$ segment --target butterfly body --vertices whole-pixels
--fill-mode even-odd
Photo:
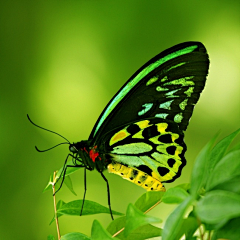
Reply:
[[[96,145],[92,145],[92,141],[88,141],[84,140],[79,142],[71,144],[70,143],[69,149],[72,154],[73,152],[73,159],[75,160],[74,164],[79,167],[85,167],[86,169],[91,171],[95,169],[99,172],[102,172],[107,169],[107,165],[110,163],[102,152],[99,152],[98,146]]]

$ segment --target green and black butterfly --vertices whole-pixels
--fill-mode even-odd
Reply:
[[[65,164],[63,178],[68,167],[82,167],[88,170],[96,169],[102,176],[107,183],[109,206],[110,202],[109,188],[107,180],[103,174],[104,170],[108,169],[109,172],[116,174],[148,190],[159,191],[166,191],[162,183],[167,182],[172,182],[181,175],[182,168],[185,166],[186,162],[184,155],[186,151],[186,146],[183,139],[186,128],[195,106],[205,85],[206,77],[208,73],[209,63],[208,55],[203,44],[199,42],[186,42],[177,45],[164,51],[153,58],[143,66],[128,80],[107,105],[98,119],[88,139],[77,143],[69,144],[70,155],[74,160],[74,164],[69,166]]]

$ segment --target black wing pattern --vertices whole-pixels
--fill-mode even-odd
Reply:
[[[204,87],[209,65],[209,60],[204,45],[199,42],[186,42],[175,46],[162,52],[153,58],[137,71],[125,84],[112,99],[108,104],[100,116],[93,129],[88,140],[95,138],[96,140],[102,136],[107,132],[126,124],[143,119],[154,117],[171,120],[177,123],[180,130],[186,130],[190,118],[192,114],[193,109],[199,98],[200,94]]]

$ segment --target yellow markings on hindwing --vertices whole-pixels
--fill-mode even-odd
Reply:
[[[165,192],[166,190],[162,183],[158,180],[151,176],[137,169],[129,167],[126,166],[116,162],[112,162],[107,167],[109,172],[118,175],[127,180],[139,186],[140,186],[149,191],[161,191]]]
[[[115,134],[113,136],[110,140],[109,145],[111,146],[116,143],[124,139],[130,135],[130,133],[128,133],[126,129],[123,129],[121,130]]]
[[[179,134],[173,133],[171,133],[172,141],[175,142],[175,140],[179,138]]]
[[[183,151],[183,147],[178,145],[175,152],[175,156],[178,157],[179,157],[179,156],[182,152]]]
[[[150,121],[148,120],[145,120],[141,121],[134,123],[139,126],[141,130],[132,136],[132,138],[135,138],[144,139],[144,137],[142,135],[143,130],[148,127],[153,125],[154,124],[149,124]]]
[[[142,135],[143,130],[140,130],[140,131],[133,135],[132,138],[144,139],[144,137]]]
[[[158,140],[159,136],[159,135],[156,136],[148,139],[155,144],[160,144],[162,143]]]
[[[152,126],[152,124],[149,125],[150,120],[149,122],[149,120],[145,120],[141,121],[134,123],[136,124],[141,128],[139,129],[143,129],[147,127]]]
[[[114,134],[112,138],[110,140],[109,145],[111,146],[116,143],[123,140],[127,137],[131,135],[127,130],[128,126]],[[138,125],[141,130],[134,135],[133,138],[143,138],[142,134],[142,130],[150,126],[152,126],[153,125],[148,123],[151,121],[147,120],[143,120],[143,121],[136,122],[135,124]]]
[[[160,123],[156,124],[157,126],[158,133],[159,132],[162,134],[167,132],[165,131],[168,126],[168,124],[166,123]]]

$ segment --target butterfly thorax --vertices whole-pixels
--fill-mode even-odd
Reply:
[[[101,172],[106,169],[109,162],[106,158],[104,154],[101,154],[97,145],[93,145],[91,140],[84,140],[79,142],[71,144],[70,144],[69,148],[70,152],[72,152],[74,157],[78,163],[85,167],[89,170],[92,170],[97,169],[97,171]]]

